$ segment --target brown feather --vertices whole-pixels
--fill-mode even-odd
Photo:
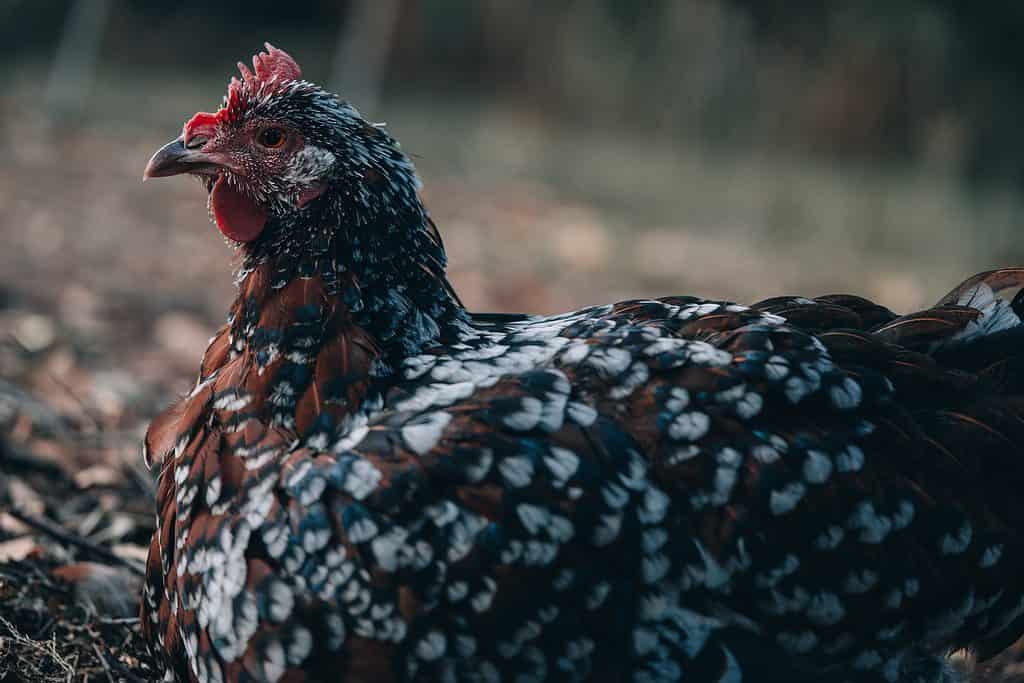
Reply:
[[[204,379],[222,366],[229,358],[231,347],[231,327],[226,325],[220,328],[216,334],[211,340],[204,354],[201,365],[200,372],[200,379]]]
[[[936,306],[943,306],[956,304],[966,292],[982,283],[986,284],[997,294],[1005,290],[1024,286],[1024,268],[1013,267],[986,271],[969,278],[940,299]]]
[[[191,432],[202,419],[203,414],[212,396],[212,386],[206,385],[194,394],[180,400],[162,412],[151,422],[144,439],[144,455],[148,466],[158,463],[170,452],[181,437]]]
[[[976,320],[980,315],[980,311],[968,307],[945,305],[921,312],[899,317],[872,330],[877,337],[885,342],[910,346],[925,343],[932,343],[952,336],[961,331],[971,322]]]
[[[865,328],[872,328],[883,324],[897,317],[895,313],[885,307],[859,296],[846,294],[835,294],[816,297],[815,301],[842,307],[850,310],[857,314]]]

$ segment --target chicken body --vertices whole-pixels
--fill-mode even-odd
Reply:
[[[1020,580],[1024,425],[1020,301],[998,298],[1021,284],[1021,270],[996,271],[972,278],[928,312],[902,318],[859,297],[780,298],[749,307],[688,297],[626,302],[550,317],[468,314],[445,279],[442,243],[417,197],[411,167],[388,136],[314,86],[289,78],[256,79],[239,84],[238,111],[217,125],[243,127],[268,118],[302,130],[304,169],[331,154],[329,169],[301,176],[318,194],[307,203],[303,187],[269,190],[263,231],[243,245],[238,300],[206,353],[195,389],[155,420],[145,440],[149,458],[161,461],[156,535],[150,548],[143,626],[176,681],[622,680],[751,683],[819,681],[940,683],[953,680],[944,655],[963,646],[994,653],[1020,635],[1024,588]],[[223,174],[207,186],[230,221],[232,205],[216,197]]]

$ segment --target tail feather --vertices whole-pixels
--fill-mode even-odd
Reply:
[[[1008,268],[979,274],[967,280],[940,300],[939,306],[955,305],[976,310],[978,315],[955,334],[932,344],[930,352],[940,364],[978,374],[989,381],[992,388],[1001,391],[1024,391],[1024,301],[1024,268]]]
[[[1024,267],[1013,267],[986,271],[969,278],[945,295],[936,305],[939,306],[952,304],[969,305],[973,295],[984,290],[979,289],[979,285],[985,285],[995,295],[1009,289],[1018,289],[1024,285]]]
[[[917,348],[924,344],[934,344],[959,337],[973,324],[977,324],[985,313],[971,306],[959,305],[942,305],[923,311],[899,317],[873,329],[874,335],[882,341],[911,348]]]

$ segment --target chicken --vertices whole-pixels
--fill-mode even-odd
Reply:
[[[1010,297],[1024,282],[1024,269],[995,270],[969,279],[928,311],[902,317],[855,295],[774,298],[751,306],[686,297],[630,301],[550,317],[470,313],[445,277],[445,251],[419,196],[415,169],[386,131],[302,76],[294,59],[270,45],[231,84],[220,111],[193,115],[179,137],[153,155],[144,176],[195,175],[208,188],[211,219],[239,252],[238,293],[225,325],[210,341],[193,391],[155,418],[145,438],[146,458],[160,464],[156,530],[150,547],[141,619],[146,636],[176,681],[374,681],[621,680],[705,683],[953,681],[945,655],[963,647],[995,654],[1024,631],[1024,497],[1024,297]]]

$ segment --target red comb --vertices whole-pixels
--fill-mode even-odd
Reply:
[[[201,112],[196,114],[184,125],[184,134],[186,145],[190,138],[200,134],[211,135],[219,122],[230,119],[239,111],[241,103],[246,96],[262,88],[273,90],[288,81],[301,79],[301,69],[295,60],[286,52],[273,46],[268,41],[265,45],[266,51],[254,55],[252,59],[253,68],[251,71],[242,61],[237,64],[243,80],[233,76],[228,87],[228,92],[224,106],[215,114]]]
[[[268,43],[264,43],[267,52],[261,52],[251,58],[255,75],[241,62],[237,63],[245,82],[251,82],[254,77],[256,81],[263,82],[297,80],[301,77],[301,69],[294,59],[284,51],[274,47]]]

